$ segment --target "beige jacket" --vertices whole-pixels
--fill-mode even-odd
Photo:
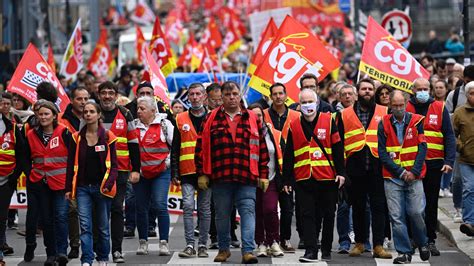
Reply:
[[[474,106],[469,105],[469,103],[467,103],[462,106],[458,107],[455,111],[453,117],[453,127],[455,134],[457,138],[457,150],[460,154],[459,161],[463,163],[470,164],[474,164]]]

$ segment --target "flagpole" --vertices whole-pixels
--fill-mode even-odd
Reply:
[[[177,92],[178,90],[179,92],[178,84],[177,86],[177,81],[175,75],[174,69],[172,69],[171,72],[173,79],[174,84]]]
[[[218,63],[221,79],[222,82],[225,82],[224,78],[225,76],[225,74],[223,78],[223,71],[224,73],[222,66],[222,60],[221,55],[222,54],[218,53]]]
[[[244,83],[246,79],[247,79],[248,75],[249,72],[248,72],[250,64],[251,56],[252,58],[254,46],[252,45],[250,45],[249,55],[248,57],[246,66],[247,66],[246,72],[244,78]],[[242,96],[244,96],[247,92],[249,89],[248,82],[245,86],[244,92],[243,92]]]
[[[203,63],[204,70],[205,70],[208,77],[210,83],[212,83],[212,80],[208,69],[207,68],[205,63],[203,61],[202,65]]]
[[[207,47],[205,47],[204,46],[205,52],[208,58],[210,58],[210,55],[209,55]],[[211,72],[214,77],[214,71],[211,65],[210,70]],[[205,62],[204,64],[203,62],[203,66],[206,68]],[[206,70],[209,75],[209,70],[206,69]],[[209,77],[211,83],[212,83],[212,79]]]

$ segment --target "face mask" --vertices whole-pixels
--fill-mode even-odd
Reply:
[[[202,104],[198,106],[191,106],[191,109],[197,111],[195,110],[200,110],[203,106],[203,104]]]
[[[416,98],[418,102],[422,103],[426,103],[429,99],[430,95],[429,95],[428,91],[417,91],[416,94]]]
[[[391,111],[393,115],[397,118],[403,118],[403,115],[404,117],[406,111],[403,109],[392,109]]]
[[[309,116],[313,114],[317,111],[317,104],[315,103],[309,103],[305,104],[301,104],[301,111],[303,114],[304,115]]]

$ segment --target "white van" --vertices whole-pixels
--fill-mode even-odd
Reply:
[[[119,37],[117,70],[120,74],[120,70],[123,65],[130,62],[133,58],[137,58],[136,49],[136,31],[135,27],[134,27],[122,32]],[[151,40],[153,27],[151,26],[147,26],[145,27],[141,27],[144,36],[146,41],[148,42]]]

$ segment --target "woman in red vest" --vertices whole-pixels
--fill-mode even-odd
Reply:
[[[65,197],[65,188],[68,147],[71,138],[70,134],[65,127],[58,123],[58,111],[56,106],[52,102],[44,101],[37,105],[38,110],[37,114],[38,126],[27,132],[28,148],[27,154],[28,162],[26,173],[28,177],[26,185],[28,198],[27,197],[28,205],[26,221],[26,250],[24,256],[26,262],[33,260],[36,246],[36,239],[37,219],[35,219],[38,215],[42,217],[44,244],[46,248],[47,258],[45,265],[54,265],[56,260],[61,265],[65,265],[68,261],[66,254],[68,245],[68,204]]]
[[[83,115],[86,126],[74,134],[69,150],[67,166],[66,199],[76,199],[80,223],[80,234],[82,254],[81,261],[82,265],[92,265],[95,256],[100,265],[105,265],[109,258],[110,248],[110,236],[109,223],[112,200],[116,193],[117,163],[117,158],[115,144],[117,139],[114,134],[110,131],[105,130],[100,121],[101,115],[101,110],[98,104],[89,102],[84,106]],[[95,214],[94,222],[97,222],[98,236],[97,247],[93,249],[93,234],[92,230],[93,226],[92,211],[94,208]],[[93,255],[95,250],[96,256]]]
[[[257,244],[257,257],[263,257],[269,256],[280,257],[284,254],[279,244],[280,242],[279,228],[278,207],[279,193],[282,189],[281,171],[282,155],[280,143],[281,138],[281,132],[272,128],[270,123],[265,125],[263,109],[260,104],[252,104],[247,108],[256,114],[259,121],[262,121],[265,126],[265,139],[267,146],[270,160],[268,164],[269,172],[268,178],[269,184],[267,190],[257,189],[256,208],[256,221],[255,240]]]
[[[160,238],[160,242],[159,255],[169,255],[168,240],[169,235],[170,219],[167,206],[169,188],[171,179],[170,164],[170,149],[172,142],[174,128],[171,122],[166,118],[166,114],[157,113],[157,106],[155,100],[149,96],[139,97],[137,102],[138,106],[137,113],[139,119],[134,121],[136,121],[137,135],[139,135],[139,141],[141,165],[141,176],[139,182],[133,184],[136,197],[136,204],[137,226],[139,237],[139,246],[137,250],[137,255],[148,255],[148,218],[150,205],[155,208],[158,221],[158,226]]]

